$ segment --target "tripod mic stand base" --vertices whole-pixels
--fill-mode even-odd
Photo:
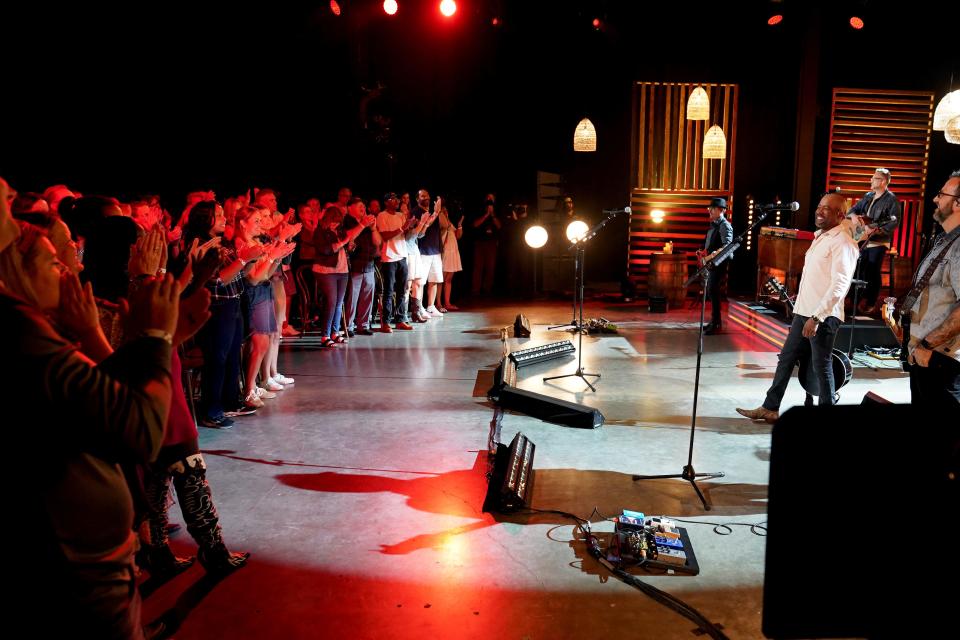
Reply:
[[[703,478],[708,479],[724,477],[725,472],[696,473],[692,465],[684,466],[681,474],[641,475],[633,475],[632,478],[635,481],[653,479],[682,479],[690,482],[707,512],[713,508],[697,484],[697,478]]]
[[[575,373],[548,377],[544,377],[542,381],[546,382],[550,380],[559,379],[570,377],[578,377],[582,379],[593,392],[597,392],[595,388],[585,377],[588,376],[600,378],[601,374],[583,372],[582,369],[578,369]]]

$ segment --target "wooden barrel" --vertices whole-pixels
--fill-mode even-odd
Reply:
[[[666,296],[670,308],[682,308],[686,297],[686,289],[684,285],[688,277],[687,256],[681,253],[674,253],[668,254],[660,252],[655,252],[650,255],[650,268],[648,278],[648,296]]]

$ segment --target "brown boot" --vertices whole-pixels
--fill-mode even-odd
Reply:
[[[779,417],[779,412],[767,409],[761,406],[755,409],[745,409],[737,408],[736,411],[740,414],[752,420],[761,420],[770,423],[774,423]]]

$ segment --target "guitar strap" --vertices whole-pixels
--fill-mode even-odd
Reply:
[[[952,245],[960,236],[960,226],[945,237],[944,246],[931,262],[921,277],[917,278],[920,274],[919,270],[915,275],[912,288],[899,304],[895,304],[895,311],[899,317],[903,317],[909,313],[919,297],[927,286],[934,273],[941,262]]]

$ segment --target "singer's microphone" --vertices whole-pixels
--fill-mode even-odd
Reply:
[[[630,206],[627,206],[621,209],[607,209],[603,210],[603,213],[625,213],[630,214],[632,211]]]
[[[762,205],[761,209],[765,211],[794,212],[799,210],[800,206],[798,202],[794,201],[794,202],[775,204]]]

